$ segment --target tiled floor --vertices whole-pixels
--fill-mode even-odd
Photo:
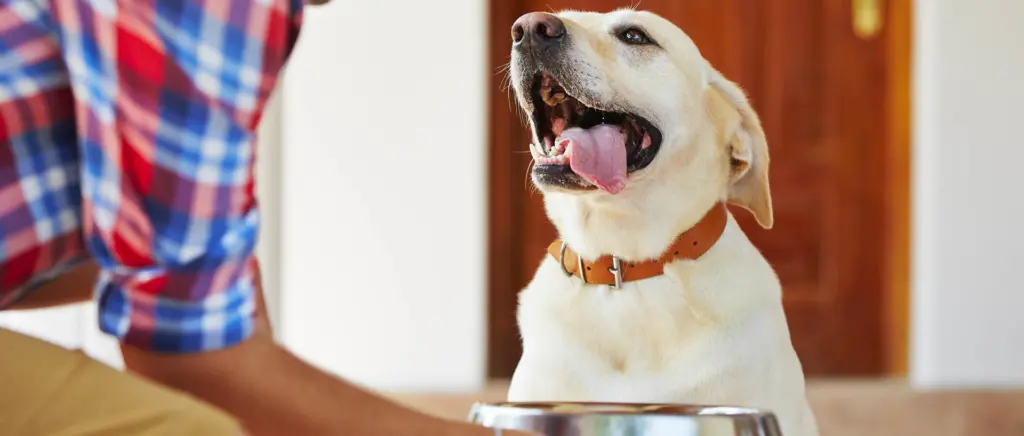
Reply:
[[[892,381],[809,381],[808,392],[823,436],[1024,436],[1024,390],[965,391],[961,390],[933,391],[919,391],[911,389],[902,382]],[[477,395],[392,395],[398,400],[423,411],[453,419],[465,419],[472,403],[476,401],[502,401],[506,386],[504,383],[495,383]]]

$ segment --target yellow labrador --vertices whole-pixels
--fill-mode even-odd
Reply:
[[[781,299],[781,286],[773,270],[723,206],[727,201],[748,209],[762,227],[772,227],[773,216],[768,177],[769,152],[760,122],[741,89],[710,66],[689,37],[674,24],[652,13],[621,9],[607,14],[574,12],[524,14],[514,25],[510,75],[519,105],[528,113],[533,134],[533,182],[543,194],[548,215],[563,239],[554,242],[531,283],[519,296],[518,320],[525,349],[507,395],[510,401],[676,402],[755,407],[775,411],[787,436],[816,436],[816,423],[806,399],[803,370],[791,343]]]

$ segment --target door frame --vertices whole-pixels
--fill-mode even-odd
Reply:
[[[888,215],[886,222],[886,251],[889,255],[885,262],[883,300],[887,307],[883,308],[887,323],[886,338],[889,377],[906,377],[908,372],[910,339],[909,334],[910,317],[911,215],[912,104],[913,19],[914,15],[913,0],[889,0],[888,5],[888,27],[887,38],[888,60],[887,84],[889,91],[887,108],[889,153],[886,159],[886,183],[890,188],[887,207]]]
[[[519,1],[489,0],[489,63],[494,72],[489,81],[488,231],[487,375],[491,378],[505,378],[515,366],[518,347],[507,347],[508,341],[519,340],[514,314],[508,314],[509,308],[515,308],[518,290],[513,285],[514,271],[518,271],[522,257],[515,243],[516,222],[514,212],[529,192],[522,175],[512,174],[508,164],[508,154],[524,148],[529,139],[519,119],[506,82],[504,65],[509,61],[509,28],[518,16]],[[885,377],[905,377],[907,373],[909,349],[909,326],[911,191],[911,93],[913,34],[913,0],[892,0],[887,3],[887,18],[883,34],[887,47],[887,86],[890,91],[887,100],[888,141],[884,184],[890,188],[886,204],[884,251],[888,256],[883,261],[883,306],[879,312],[885,319],[882,345],[888,358]],[[504,136],[498,132],[511,132]]]
[[[519,289],[515,289],[513,280],[521,258],[513,233],[517,227],[513,212],[523,197],[512,181],[508,155],[524,146],[525,130],[516,120],[515,105],[506,77],[507,65],[510,60],[510,27],[518,16],[519,0],[488,0],[489,4],[488,31],[488,66],[492,73],[488,81],[489,98],[488,199],[487,317],[486,372],[488,378],[506,378],[520,348],[502,346],[519,337],[514,315],[507,314],[508,309],[517,307],[516,299]],[[506,136],[499,132],[510,132]]]

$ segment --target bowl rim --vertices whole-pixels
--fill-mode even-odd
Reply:
[[[762,409],[734,406],[678,403],[633,403],[611,402],[576,402],[572,401],[562,402],[526,402],[507,401],[503,402],[475,402],[472,407],[472,414],[493,414],[525,416],[595,416],[673,416],[759,418],[774,417],[774,412]]]

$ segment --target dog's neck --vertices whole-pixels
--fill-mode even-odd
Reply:
[[[606,255],[616,256],[627,261],[641,261],[659,257],[678,236],[698,223],[711,208],[722,199],[715,195],[678,200],[670,203],[664,202],[660,203],[638,200],[628,203],[624,200],[607,196],[576,196],[565,194],[551,194],[545,197],[549,215],[559,232],[561,239],[586,259],[594,259]],[[666,198],[663,194],[656,198]]]
[[[708,211],[718,203],[726,201],[728,193],[728,162],[722,151],[724,147],[701,145],[700,142],[717,143],[716,132],[709,130],[692,137],[666,135],[660,170],[641,173],[630,177],[626,189],[612,196],[598,190],[584,195],[556,192],[545,193],[544,200],[549,218],[558,230],[561,240],[584,258],[590,260],[606,255],[637,262],[657,258],[684,232],[700,221]],[[668,153],[670,149],[688,151]]]

